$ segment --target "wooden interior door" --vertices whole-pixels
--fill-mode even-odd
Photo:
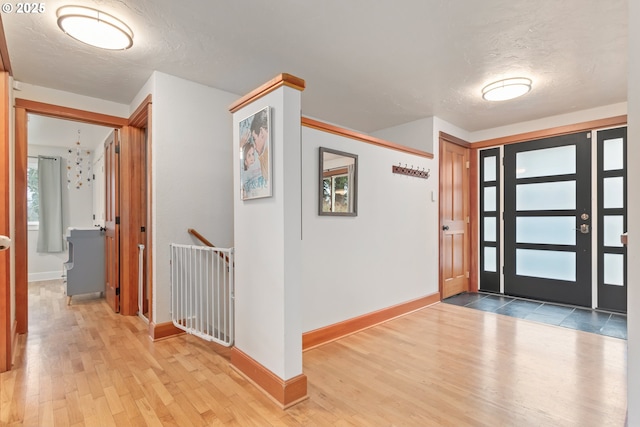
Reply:
[[[145,133],[143,129],[126,126],[121,129],[120,136],[120,146],[118,158],[119,164],[119,192],[120,202],[123,208],[120,217],[119,225],[120,237],[119,245],[120,267],[120,313],[124,315],[134,315],[138,313],[139,287],[139,276],[140,272],[139,263],[140,252],[139,245],[145,244],[147,208],[146,201],[146,171],[145,162],[146,158]]]
[[[469,290],[469,156],[469,149],[447,141],[441,138],[440,143],[440,267],[440,292],[443,299]]]
[[[120,312],[120,223],[119,164],[119,134],[118,130],[114,130],[110,136],[105,142],[105,182],[106,186],[105,215],[105,251],[106,279],[105,294],[107,302],[115,312]]]

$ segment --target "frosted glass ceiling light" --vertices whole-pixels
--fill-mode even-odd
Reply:
[[[78,6],[63,6],[57,10],[57,14],[58,18],[57,22],[62,31],[71,37],[79,41],[92,46],[104,49],[113,50],[122,50],[130,48],[133,44],[133,32],[127,25],[118,19],[106,13],[90,8]]]
[[[500,101],[512,99],[523,95],[529,92],[531,88],[532,81],[527,78],[509,78],[492,83],[486,86],[482,90],[482,98],[489,101]]]

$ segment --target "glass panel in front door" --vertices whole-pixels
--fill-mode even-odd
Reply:
[[[601,225],[598,230],[598,298],[597,307],[603,309],[623,312],[627,312],[627,281],[626,274],[627,254],[626,247],[622,245],[620,235],[627,231],[627,192],[626,175],[627,161],[626,154],[627,134],[626,127],[603,130],[597,132],[598,150],[597,166],[598,174],[598,221]]]

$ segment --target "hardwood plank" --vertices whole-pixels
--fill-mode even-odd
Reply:
[[[303,361],[310,399],[284,411],[229,366],[229,351],[218,353],[219,347],[187,335],[150,342],[144,321],[113,314],[103,299],[91,298],[66,307],[60,283],[29,285],[31,332],[19,340],[14,370],[0,374],[0,425],[141,426],[147,425],[346,426],[379,425],[423,426],[428,425],[472,426],[487,425],[547,426],[570,425],[593,426],[624,426],[626,407],[626,341],[622,340],[439,303],[304,352]],[[44,321],[55,312],[55,320]],[[70,365],[63,360],[74,357]]]
[[[54,421],[53,425],[56,427],[66,427],[70,426],[70,422],[67,407],[62,407],[55,410],[54,411]]]
[[[123,406],[119,395],[117,391],[114,386],[110,386],[106,388],[105,387],[104,392],[111,414],[114,415],[124,411],[124,406]]]
[[[79,398],[77,392],[73,392],[66,395],[66,400],[67,404],[66,405],[68,412],[69,421],[70,425],[76,424],[82,422],[84,418],[82,411],[80,409],[80,403]]]

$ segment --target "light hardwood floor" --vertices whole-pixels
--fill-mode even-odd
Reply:
[[[308,378],[310,399],[284,412],[228,366],[228,351],[188,335],[153,343],[147,338],[147,327],[139,318],[114,315],[103,300],[92,297],[74,297],[72,306],[67,306],[60,283],[42,283],[29,285],[30,332],[21,338],[13,371],[0,374],[0,426],[143,426],[147,425],[332,426],[624,426],[626,406],[626,341],[445,304],[438,304],[304,353],[304,372]]]

